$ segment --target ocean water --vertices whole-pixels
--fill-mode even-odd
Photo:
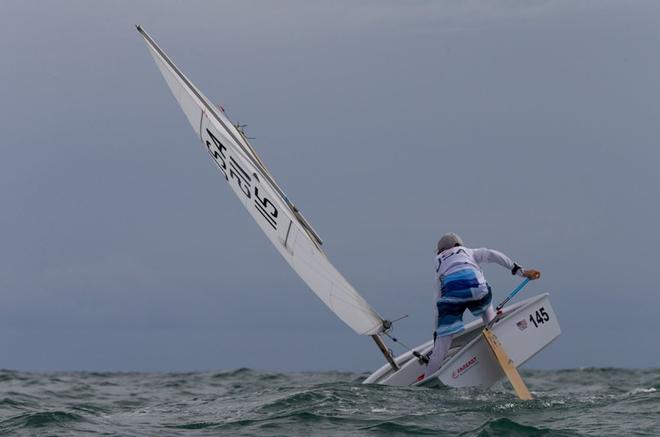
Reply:
[[[591,369],[544,371],[522,371],[523,376],[536,399],[528,402],[518,401],[507,382],[488,390],[460,390],[443,387],[423,388],[398,388],[360,384],[367,374],[326,372],[322,373],[270,373],[243,369],[227,372],[174,373],[32,373],[0,370],[0,433],[8,435],[88,435],[92,433],[110,435],[252,435],[256,436],[321,435],[451,435],[480,436],[630,436],[635,435],[660,436],[660,369],[641,370]]]

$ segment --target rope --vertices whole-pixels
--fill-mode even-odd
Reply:
[[[390,333],[385,332],[384,334],[388,337],[394,342],[399,344],[403,347],[408,351],[412,352],[413,356],[414,356],[419,359],[424,363],[428,363],[429,359],[428,357],[423,355],[417,351],[407,345],[403,342],[389,334]]]

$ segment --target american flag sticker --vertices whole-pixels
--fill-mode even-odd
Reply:
[[[521,331],[526,329],[527,327],[527,321],[524,319],[523,319],[516,323],[517,326]]]

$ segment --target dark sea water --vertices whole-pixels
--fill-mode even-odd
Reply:
[[[572,436],[635,435],[660,436],[660,369],[644,370],[594,369],[549,371],[524,371],[523,375],[536,399],[528,402],[518,401],[508,384],[500,384],[489,390],[459,390],[442,387],[428,388],[397,388],[360,384],[366,375],[350,373],[269,373],[240,369],[229,372],[155,374],[151,373],[33,373],[0,370],[0,433],[10,435],[87,435],[91,433],[111,435],[244,435],[267,436],[297,435],[379,435]]]

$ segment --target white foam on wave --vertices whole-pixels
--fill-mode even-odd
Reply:
[[[658,391],[653,387],[649,388],[636,388],[632,390],[629,394],[634,395],[634,394],[645,393],[652,393]]]

